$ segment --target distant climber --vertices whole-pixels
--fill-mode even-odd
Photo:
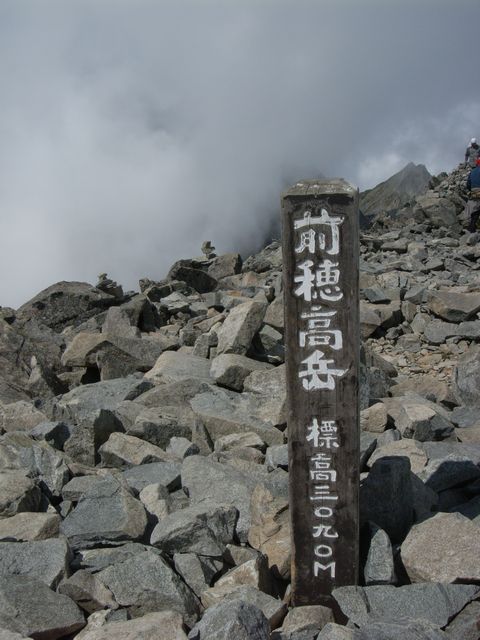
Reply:
[[[469,145],[466,150],[465,155],[465,162],[469,167],[475,168],[476,164],[476,160],[480,157],[480,147],[477,142],[476,138],[472,138]]]
[[[468,177],[466,186],[469,193],[469,198],[466,206],[465,211],[470,217],[469,228],[468,228],[471,233],[475,232],[477,228],[477,223],[480,217],[480,157],[477,157],[476,162],[476,166],[471,171]]]

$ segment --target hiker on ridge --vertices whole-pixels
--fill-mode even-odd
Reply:
[[[471,168],[475,168],[477,158],[480,157],[480,147],[477,142],[476,138],[472,138],[469,145],[466,150],[465,155],[465,163],[469,165]]]
[[[469,199],[467,203],[465,211],[470,217],[470,221],[468,230],[472,233],[476,232],[477,223],[480,217],[480,157],[477,157],[476,162],[476,167],[472,169],[468,177],[466,187],[469,192]]]

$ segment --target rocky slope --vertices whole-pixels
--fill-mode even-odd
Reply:
[[[344,586],[333,594],[349,625],[338,624],[327,607],[288,608],[290,560],[286,445],[281,247],[275,243],[243,262],[238,254],[214,256],[207,245],[204,257],[178,261],[162,281],[141,280],[139,293],[126,293],[103,274],[96,287],[83,283],[56,283],[17,310],[0,309],[0,638],[152,639],[239,640],[477,639],[480,610],[480,312],[479,237],[462,231],[465,172],[461,168],[432,182],[432,189],[413,200],[393,217],[379,212],[361,239],[361,461],[362,587]]]

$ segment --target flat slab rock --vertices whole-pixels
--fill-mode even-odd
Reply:
[[[456,585],[436,583],[426,583],[402,586],[398,588],[391,586],[377,586],[363,587],[347,586],[338,588],[333,591],[333,596],[343,612],[352,622],[361,627],[371,622],[381,621],[394,623],[401,619],[419,620],[435,624],[442,627],[480,593],[480,588],[475,585]]]

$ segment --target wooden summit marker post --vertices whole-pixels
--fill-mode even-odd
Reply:
[[[318,604],[332,605],[331,591],[338,586],[357,584],[359,547],[358,537],[359,451],[358,367],[359,361],[358,245],[358,190],[343,180],[301,181],[282,195],[282,210],[287,384],[290,494],[290,506],[292,529],[292,602],[294,606]]]

